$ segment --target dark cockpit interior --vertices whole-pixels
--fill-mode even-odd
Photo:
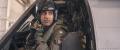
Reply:
[[[88,1],[86,0],[54,0],[55,4],[56,8],[57,6],[58,16],[57,14],[58,18],[57,16],[58,20],[60,20],[58,19],[62,20],[64,25],[67,26],[68,30],[67,31],[68,35],[67,36],[63,42],[62,46],[60,50],[96,50],[96,45],[94,31],[94,27],[91,13]],[[16,22],[10,29],[6,34],[0,41],[0,50],[18,50],[16,46],[14,44],[13,37],[15,36],[21,38],[19,37],[24,38],[26,37],[24,36],[28,34],[24,33],[21,34],[21,32],[22,32],[28,29],[29,29],[29,21],[35,20],[34,19],[33,15],[34,17],[35,15],[34,16],[35,12],[35,6],[38,2],[39,3],[42,5],[42,1],[45,1],[43,0],[37,0],[24,12]],[[25,39],[19,39],[24,42],[17,42],[19,43],[25,43],[26,45],[26,41],[23,40]],[[34,42],[30,42],[33,44],[34,44]],[[23,37],[21,36],[19,35],[23,35]],[[15,33],[18,32],[20,33]],[[29,20],[30,18],[31,20]],[[22,44],[18,44],[20,45]],[[31,18],[32,16],[32,19]]]

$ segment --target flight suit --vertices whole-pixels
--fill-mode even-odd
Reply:
[[[62,42],[62,40],[67,33],[67,28],[64,24],[63,26],[63,21],[59,20],[58,20],[55,25],[53,24],[54,25],[53,30],[49,30],[53,32],[52,33],[47,42],[43,41],[45,40],[43,37],[45,33],[46,35],[46,33],[50,28],[45,29],[42,25],[37,23],[38,22],[31,23],[34,25],[31,25],[31,28],[33,28],[37,30],[35,34],[35,38],[37,42],[36,42],[38,46],[37,46],[36,50],[60,50],[60,45]],[[52,27],[52,26],[51,25],[51,27]]]

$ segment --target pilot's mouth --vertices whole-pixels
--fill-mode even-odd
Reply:
[[[44,20],[45,23],[49,23],[49,20]]]

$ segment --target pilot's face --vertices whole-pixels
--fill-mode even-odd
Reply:
[[[45,26],[50,26],[53,22],[53,20],[54,16],[53,11],[42,11],[40,15],[42,15],[40,17],[41,21],[41,25],[42,24]]]

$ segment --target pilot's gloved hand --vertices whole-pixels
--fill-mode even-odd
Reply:
[[[32,28],[38,30],[42,27],[42,25],[36,22],[34,23],[30,23],[32,24],[31,27]]]

